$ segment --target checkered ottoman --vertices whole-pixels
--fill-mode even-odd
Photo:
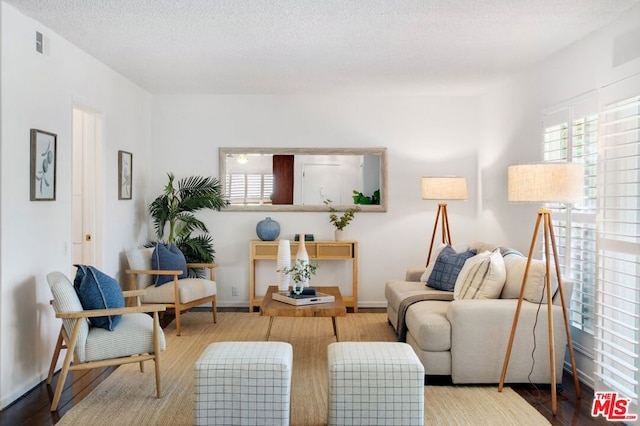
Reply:
[[[328,351],[329,393],[328,400],[328,425],[424,425],[424,368],[411,347],[406,343],[383,342],[340,342],[329,344]]]
[[[290,406],[292,363],[292,346],[287,342],[222,342],[209,345],[200,356],[195,365],[195,400],[194,425],[289,425]]]

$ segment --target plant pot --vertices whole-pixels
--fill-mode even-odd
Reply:
[[[334,237],[335,241],[341,241],[345,239],[345,231],[343,230],[336,229],[334,232]]]

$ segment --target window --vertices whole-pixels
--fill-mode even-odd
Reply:
[[[545,161],[563,161],[582,162],[585,166],[584,186],[585,196],[582,203],[573,205],[554,204],[547,206],[553,210],[553,223],[560,259],[562,274],[574,280],[574,289],[570,303],[570,319],[574,343],[578,340],[585,354],[592,355],[595,391],[617,391],[621,398],[630,398],[629,412],[638,413],[640,350],[640,94],[640,74],[604,88],[599,92],[601,109],[594,95],[585,96],[545,113],[543,147]]]
[[[229,192],[228,194],[230,203],[237,205],[246,205],[271,204],[271,195],[273,191],[273,174],[268,174],[245,172],[234,172],[226,174],[226,186]]]
[[[584,199],[580,204],[567,205],[560,203],[548,204],[547,208],[551,209],[561,271],[563,275],[573,281],[574,287],[569,307],[571,325],[593,336],[595,320],[596,246],[597,166],[598,162],[597,153],[598,118],[597,109],[597,98],[592,94],[573,101],[570,105],[546,114],[543,146],[544,160],[551,162],[577,162],[585,164],[584,189]]]
[[[640,96],[627,97],[629,93],[640,93],[640,75],[633,79],[633,92],[623,85],[605,90],[605,99],[601,122],[601,144],[599,158],[600,166],[598,206],[598,258],[595,348],[595,359],[596,391],[618,391],[621,397],[630,398],[632,402],[628,412],[638,413],[640,322],[640,284],[638,278],[640,274]],[[621,90],[624,100],[613,100]],[[607,102],[607,97],[613,98],[611,102]]]

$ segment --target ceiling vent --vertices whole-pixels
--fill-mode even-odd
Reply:
[[[36,32],[36,50],[37,52],[42,54],[44,53],[43,42],[43,34],[37,31]]]

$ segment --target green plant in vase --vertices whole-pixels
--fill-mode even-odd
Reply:
[[[292,286],[292,292],[297,295],[301,294],[305,283],[309,281],[312,275],[315,275],[318,267],[318,263],[314,261],[307,261],[299,259],[289,268],[283,268],[276,271],[289,275],[294,283]]]
[[[347,208],[341,216],[338,216],[338,210],[331,206],[332,200],[327,199],[322,202],[328,206],[330,214],[329,219],[330,223],[334,225],[336,229],[335,237],[336,241],[341,239],[340,237],[342,232],[351,221],[355,218],[355,214],[361,210],[359,206]]]

